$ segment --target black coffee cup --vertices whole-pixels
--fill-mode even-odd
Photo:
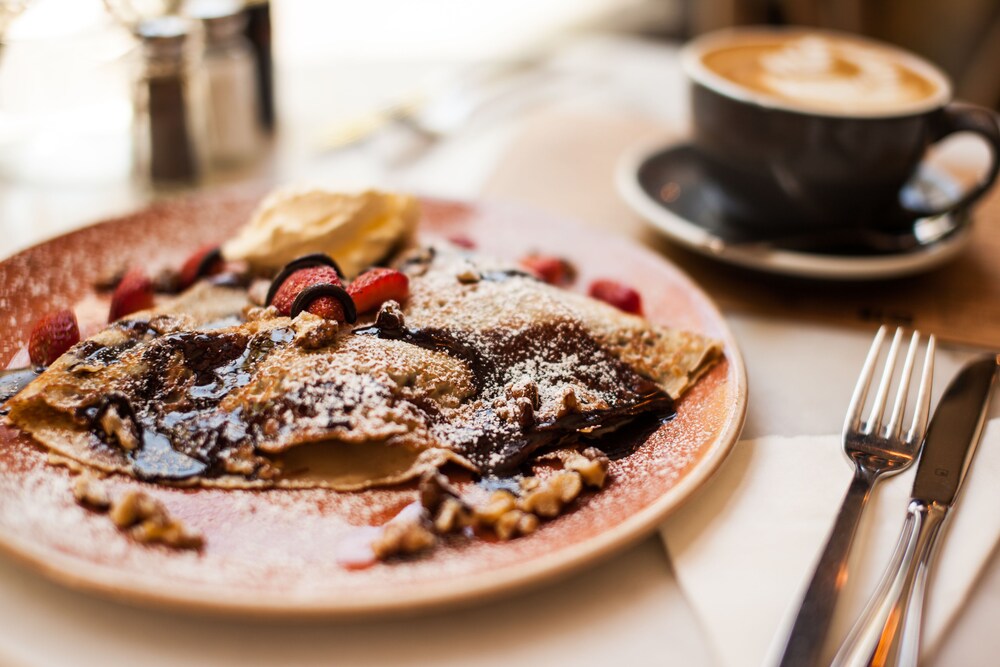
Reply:
[[[904,50],[851,35],[808,29],[741,28],[706,34],[685,46],[681,61],[691,85],[693,140],[710,175],[723,189],[728,214],[742,226],[765,233],[789,233],[857,229],[900,230],[912,227],[914,220],[968,208],[990,188],[1000,171],[1000,135],[995,114],[987,109],[953,103],[950,80],[937,67]],[[990,147],[990,165],[982,180],[945,207],[910,208],[901,201],[901,191],[919,167],[929,146],[959,131],[978,134]],[[825,67],[865,76],[880,85],[865,88],[857,78],[823,89],[830,78],[811,80],[814,70]],[[749,64],[741,70],[740,59],[773,54],[778,47],[793,49],[780,54],[783,60],[762,60],[772,68],[749,83],[736,78],[756,76]],[[733,72],[727,76],[711,67],[723,61]],[[847,60],[823,54],[845,51]],[[851,80],[863,87],[851,89]]]

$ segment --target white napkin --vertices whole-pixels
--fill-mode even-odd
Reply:
[[[661,531],[679,583],[703,625],[722,666],[759,666],[771,657],[791,621],[852,475],[839,436],[768,437],[739,442],[716,478],[668,520]],[[924,617],[923,652],[933,652],[952,619],[961,607],[1000,536],[1000,418],[990,422],[942,538],[943,542],[932,567]],[[839,603],[827,652],[831,656],[864,606],[884,570],[901,529],[914,472],[913,468],[897,476],[880,481],[871,497],[856,538],[850,564],[850,580]]]

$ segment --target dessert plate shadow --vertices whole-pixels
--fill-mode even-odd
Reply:
[[[728,217],[724,209],[725,192],[708,175],[700,155],[691,144],[682,141],[677,143],[639,146],[622,156],[616,168],[616,184],[621,197],[632,210],[671,240],[691,250],[723,262],[770,273],[831,280],[865,280],[901,277],[930,270],[954,258],[970,239],[971,222],[967,212],[956,212],[916,221],[912,231],[896,234],[870,232],[830,235],[810,235],[761,238],[749,233]],[[917,203],[953,200],[960,191],[960,186],[951,174],[941,169],[924,168],[903,192],[904,199]]]
[[[140,487],[160,499],[172,514],[206,537],[201,552],[177,552],[161,546],[142,546],[118,532],[105,517],[89,512],[73,502],[71,472],[50,464],[45,451],[14,429],[0,421],[0,549],[60,584],[132,603],[225,615],[355,617],[388,614],[477,602],[568,574],[647,536],[675,508],[705,483],[731,450],[743,426],[747,397],[745,372],[737,344],[713,303],[687,276],[659,256],[635,244],[538,211],[499,202],[469,203],[424,199],[419,234],[427,240],[459,234],[475,241],[482,252],[512,259],[543,248],[563,254],[580,268],[579,286],[598,276],[622,279],[640,288],[650,320],[703,333],[723,341],[725,358],[677,403],[678,417],[662,426],[629,455],[612,462],[610,485],[533,534],[509,542],[451,539],[425,556],[351,569],[337,563],[331,554],[362,527],[383,522],[416,499],[415,487],[376,489],[360,492],[192,489],[156,486],[118,475],[105,479],[112,492]],[[167,202],[54,239],[0,262],[0,295],[6,302],[5,336],[0,341],[0,362],[5,365],[22,349],[36,316],[53,308],[94,304],[94,280],[124,263],[145,265],[150,271],[180,262],[194,247],[226,238],[246,220],[264,191],[242,188]]]

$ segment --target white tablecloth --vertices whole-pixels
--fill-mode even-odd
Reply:
[[[657,536],[653,536],[639,545],[570,578],[500,601],[468,610],[428,614],[411,619],[349,623],[267,623],[184,617],[178,614],[127,607],[63,589],[0,557],[0,664],[33,666],[96,665],[398,665],[620,664],[705,666],[718,664],[718,648],[711,645],[673,577],[671,565]],[[835,433],[840,427],[847,398],[870,340],[869,334],[731,314],[728,318],[744,353],[750,378],[751,402],[744,437]],[[396,169],[372,158],[379,147],[321,157],[310,154],[307,138],[317,127],[296,122],[295,114],[314,88],[292,71],[285,74],[287,129],[281,143],[285,148],[275,167],[280,180],[305,179],[343,185],[372,183],[444,196],[476,198],[506,142],[517,132],[518,118],[511,118],[439,146],[415,163]],[[673,47],[622,40],[593,40],[565,55],[565,64],[591,77],[572,97],[559,102],[578,108],[640,112],[678,124],[684,123],[684,93]],[[0,256],[94,218],[126,209],[137,201],[136,195],[116,186],[84,192],[7,185],[0,190]],[[1000,654],[1000,635],[994,628],[1000,613],[1000,556],[995,556],[937,656],[928,658],[931,665],[993,665]],[[938,361],[938,392],[970,351],[944,347]],[[336,92],[338,80],[334,72],[324,84]],[[807,381],[807,373],[824,381]]]

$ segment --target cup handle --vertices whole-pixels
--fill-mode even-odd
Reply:
[[[988,191],[1000,173],[1000,126],[995,113],[985,108],[964,104],[952,103],[943,107],[931,125],[931,144],[936,143],[953,134],[961,132],[970,132],[978,135],[985,141],[991,152],[990,165],[982,179],[954,202],[942,207],[922,210],[906,209],[917,217],[931,217],[954,211],[966,209]]]

